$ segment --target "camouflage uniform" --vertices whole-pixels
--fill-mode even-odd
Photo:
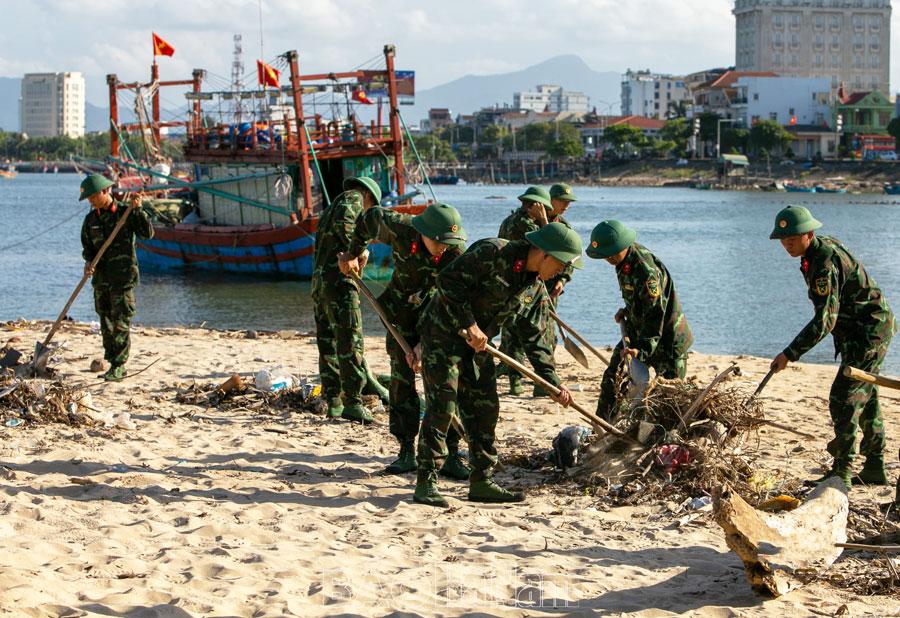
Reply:
[[[448,453],[446,438],[452,415],[459,413],[468,436],[472,471],[470,482],[488,480],[498,457],[494,443],[499,408],[494,361],[487,352],[476,353],[459,334],[460,330],[476,323],[489,338],[520,311],[524,298],[537,280],[536,273],[524,270],[531,244],[527,241],[508,241],[500,239],[484,239],[478,241],[442,271],[437,280],[437,293],[425,309],[419,323],[422,345],[422,369],[426,392],[426,415],[419,437],[418,454],[419,472],[432,472],[441,466]],[[558,386],[561,382],[552,367],[545,365],[536,371],[553,384]]]
[[[646,248],[636,242],[631,245],[626,257],[616,266],[616,272],[625,307],[625,329],[630,341],[630,347],[638,350],[638,360],[655,369],[658,375],[665,378],[685,378],[687,353],[693,342],[693,335],[684,315],[671,278],[664,264]],[[603,375],[597,413],[601,418],[608,419],[612,416],[616,398],[615,385],[616,374],[623,357],[621,341],[614,350],[609,365]]]
[[[563,273],[546,284],[536,279],[527,293],[523,295],[521,311],[502,329],[500,350],[521,363],[527,355],[532,366],[539,374],[555,373],[554,351],[556,339],[552,321],[549,314],[552,305],[547,286],[555,285],[556,280],[567,276],[571,279],[572,267],[568,265]],[[540,229],[539,224],[530,218],[524,205],[512,212],[501,224],[498,236],[503,239],[519,241],[524,239],[527,233]],[[511,380],[515,381],[520,375],[513,369],[504,367],[504,372],[512,376]]]
[[[343,193],[324,211],[319,220],[314,249],[314,265],[311,285],[319,355],[319,368],[324,397],[330,404],[341,398],[345,407],[362,405],[362,389],[368,377],[365,368],[362,326],[359,293],[352,279],[341,274],[338,263],[338,254],[348,250],[357,220],[364,210],[364,199],[361,191],[349,190]]]
[[[373,239],[391,246],[394,265],[392,277],[386,289],[379,297],[379,302],[390,320],[412,348],[420,342],[416,324],[435,289],[435,281],[439,271],[461,254],[458,248],[450,247],[437,259],[430,254],[418,231],[411,224],[411,216],[380,208],[371,208],[358,220],[349,247],[349,254],[359,256]],[[386,337],[386,347],[391,363],[390,405],[389,430],[401,443],[414,441],[419,433],[420,411],[419,399],[415,385],[415,374],[407,363],[404,351],[389,332]],[[455,452],[460,437],[454,430],[447,439],[452,443],[451,450]]]
[[[809,290],[809,297],[815,308],[815,315],[783,352],[789,361],[796,361],[830,333],[834,338],[835,356],[841,355],[841,367],[832,385],[829,400],[829,408],[836,436],[828,445],[828,451],[835,459],[835,467],[849,466],[854,456],[857,425],[861,426],[863,434],[860,450],[863,455],[881,457],[885,446],[885,437],[876,385],[849,379],[843,373],[844,366],[850,366],[874,373],[879,372],[897,327],[892,313],[879,287],[868,275],[863,267],[838,240],[827,236],[815,237],[801,261],[801,270]]]
[[[150,239],[153,235],[153,229],[148,214],[141,208],[135,208],[97,264],[92,279],[95,307],[100,320],[105,359],[113,366],[123,366],[128,359],[130,347],[130,324],[136,310],[134,290],[140,280],[135,248],[135,238]],[[91,262],[128,208],[126,204],[114,200],[112,208],[100,210],[93,209],[86,215],[81,230],[82,254],[85,262]]]

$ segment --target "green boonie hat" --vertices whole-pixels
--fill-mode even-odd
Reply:
[[[459,212],[450,204],[437,203],[430,205],[420,214],[412,218],[411,224],[422,236],[447,245],[456,246],[463,246],[468,236],[461,224],[461,218]]]
[[[381,204],[382,196],[381,188],[375,180],[369,177],[354,177],[343,180],[343,189],[346,191],[355,188],[362,188],[369,191],[374,196],[376,204]]]
[[[526,240],[539,249],[566,264],[570,264],[579,269],[582,268],[581,259],[582,247],[581,240],[576,232],[562,223],[555,222],[547,224],[538,230],[530,232],[525,235]]]
[[[98,193],[106,188],[114,185],[114,183],[103,175],[97,174],[92,174],[87,177],[81,182],[80,189],[80,194],[79,201],[83,201],[93,195]]]
[[[770,235],[770,239],[781,239],[791,236],[804,234],[810,231],[815,230],[821,227],[822,223],[815,219],[807,208],[800,206],[793,206],[789,205],[777,214],[774,228]]]
[[[549,192],[551,199],[560,199],[571,202],[578,201],[574,194],[570,185],[563,183],[558,183],[553,185],[552,185]]]
[[[586,250],[586,254],[593,259],[603,259],[617,254],[632,244],[635,240],[637,235],[636,231],[615,220],[608,220],[600,223],[592,229],[590,246]]]
[[[517,199],[521,201],[527,201],[539,203],[545,206],[546,210],[552,210],[550,195],[545,188],[537,186],[531,186],[521,195],[519,195]]]

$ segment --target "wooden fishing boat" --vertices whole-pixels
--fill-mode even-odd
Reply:
[[[884,186],[884,193],[891,195],[900,195],[900,183],[895,183],[891,184],[887,183]]]
[[[791,183],[785,183],[784,187],[785,191],[792,193],[815,193],[817,188],[808,186],[798,185]]]
[[[297,51],[287,52],[268,65],[267,83],[254,89],[213,89],[204,70],[195,69],[190,80],[160,81],[157,63],[152,64],[150,83],[123,83],[114,75],[108,75],[111,121],[110,164],[119,172],[119,190],[141,189],[158,197],[147,201],[156,212],[153,239],[138,241],[137,254],[142,270],[191,270],[254,273],[301,279],[311,278],[315,237],[320,213],[342,192],[345,179],[364,175],[375,179],[393,208],[413,214],[421,212],[428,203],[411,201],[422,193],[408,190],[404,157],[404,136],[401,132],[400,96],[412,96],[412,72],[394,71],[395,46],[384,46],[384,68],[304,75],[299,72]],[[162,128],[182,128],[186,134],[184,153],[192,172],[187,179],[171,173],[158,147]],[[160,121],[159,89],[182,87],[190,108],[186,120]],[[390,248],[373,244],[366,276],[382,278],[391,275]],[[124,90],[134,95],[137,122],[119,124],[118,100]],[[342,105],[323,106],[342,115],[325,119],[320,98],[342,96],[347,99],[346,114]],[[377,116],[367,124],[360,121],[354,110],[358,104],[377,105]],[[128,147],[129,136],[138,135],[147,157],[139,162]],[[388,124],[382,125],[382,106],[388,105]],[[277,68],[288,74],[288,83],[282,86]]]

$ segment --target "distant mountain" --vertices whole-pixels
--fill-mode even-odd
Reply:
[[[612,114],[619,110],[621,74],[613,71],[601,72],[594,71],[577,55],[561,55],[518,71],[501,74],[481,76],[469,75],[439,86],[417,92],[416,105],[400,109],[409,124],[413,124],[426,117],[429,107],[449,108],[455,118],[457,114],[469,114],[483,107],[505,103],[512,105],[514,91],[532,90],[539,84],[553,84],[561,86],[566,90],[583,92],[590,97],[590,105],[598,107],[598,113],[606,113],[609,107],[599,102],[615,103],[611,108]]]

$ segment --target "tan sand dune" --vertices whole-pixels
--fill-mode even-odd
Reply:
[[[851,615],[900,613],[900,601],[886,597],[859,598],[823,584],[812,584],[777,600],[764,600],[751,592],[738,559],[728,551],[718,527],[705,518],[677,528],[658,505],[608,509],[595,499],[548,486],[530,489],[528,502],[505,507],[467,503],[465,484],[441,480],[453,507],[445,513],[411,503],[414,476],[379,476],[395,452],[384,414],[369,428],[301,413],[195,410],[193,417],[176,418],[190,409],[173,401],[175,382],[219,382],[235,370],[246,375],[276,363],[303,377],[316,374],[316,350],[310,337],[244,339],[238,334],[182,329],[138,329],[133,339],[131,372],[159,359],[149,370],[120,384],[102,384],[88,370],[91,358],[101,354],[99,335],[91,335],[86,325],[67,325],[59,337],[68,343],[59,366],[69,382],[92,383],[94,407],[115,412],[130,411],[138,426],[135,430],[64,427],[0,428],[0,476],[0,613],[13,616],[131,615],[158,616],[613,615],[787,616],[831,615],[846,603]],[[831,432],[826,397],[835,367],[799,365],[773,379],[764,395],[770,417],[818,436],[814,442],[770,427],[761,431],[765,467],[794,470],[798,476],[815,475]],[[559,429],[580,419],[546,400],[503,396],[499,436],[501,458],[509,441],[527,440],[547,450]],[[556,357],[578,400],[592,408],[599,380],[570,360],[560,347]],[[891,455],[900,446],[900,397],[881,391]],[[692,355],[690,373],[709,381],[732,357]],[[757,383],[768,365],[765,359],[740,358],[747,386]],[[368,359],[377,372],[388,370],[381,338],[367,338]],[[504,483],[536,484],[540,474],[509,468],[500,475]],[[887,501],[893,489],[854,489],[851,500]],[[24,347],[42,337],[37,329],[16,332]],[[892,460],[889,470],[895,478],[900,464]]]

